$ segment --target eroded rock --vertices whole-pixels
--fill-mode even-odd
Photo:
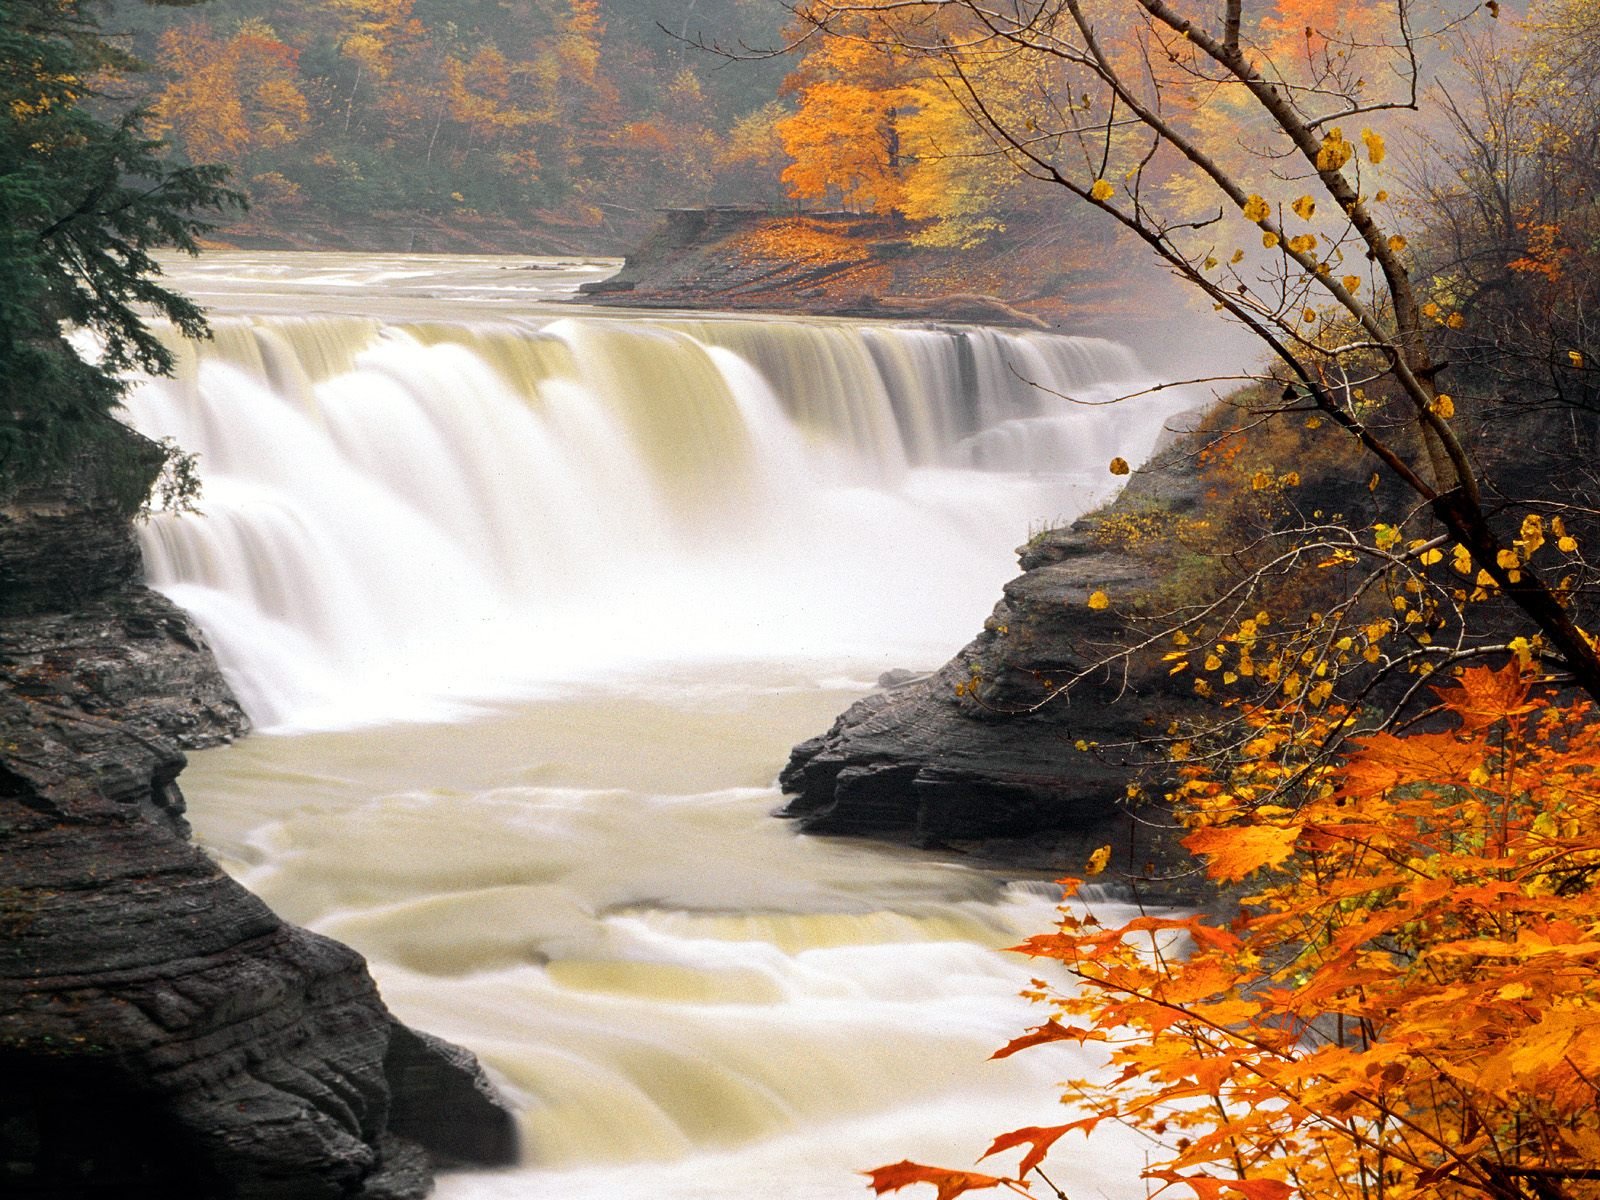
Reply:
[[[135,442],[116,471],[82,458],[50,488],[38,487],[0,503],[0,1194],[20,1200],[257,1198],[261,1200],[409,1200],[430,1190],[432,1164],[504,1165],[516,1159],[515,1123],[470,1053],[404,1027],[386,1010],[359,954],[339,943],[287,924],[190,843],[177,778],[185,762],[181,750],[236,737],[247,725],[198,630],[179,609],[142,586],[128,516],[159,459]],[[121,478],[129,463],[143,464],[143,482]]]

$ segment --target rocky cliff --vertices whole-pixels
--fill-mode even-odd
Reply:
[[[516,1157],[514,1123],[470,1054],[399,1025],[385,1009],[359,955],[347,947],[285,924],[190,843],[177,783],[182,749],[235,737],[246,726],[198,631],[181,612],[140,585],[128,514],[160,461],[160,451],[118,434],[120,452],[87,454],[52,481],[0,500],[0,1194],[35,1200],[99,1197],[402,1198],[426,1194],[431,1164],[501,1164]]]
[[[1018,550],[1024,573],[1005,586],[1002,599],[978,636],[937,672],[888,687],[854,704],[823,734],[796,747],[779,781],[790,798],[782,812],[811,832],[868,836],[955,848],[1012,864],[1074,872],[1099,845],[1113,846],[1112,874],[1152,902],[1193,900],[1205,894],[1159,794],[1129,796],[1128,785],[1158,753],[1146,741],[1152,730],[1200,711],[1188,681],[1174,681],[1157,654],[1118,655],[1129,628],[1155,600],[1161,582],[1158,565],[1100,537],[1101,517],[1042,532]],[[1165,513],[1198,512],[1200,492],[1185,455],[1171,450],[1137,474],[1117,504],[1129,509],[1158,500]],[[1102,588],[1121,598],[1115,608],[1091,610],[1085,600]]]

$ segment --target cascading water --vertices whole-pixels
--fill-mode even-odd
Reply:
[[[611,316],[540,306],[562,272],[514,275],[493,260],[221,255],[177,278],[222,307],[213,344],[183,348],[176,378],[142,384],[128,400],[132,423],[200,454],[205,517],[157,517],[143,533],[151,581],[198,616],[252,718],[273,735],[197,755],[183,780],[198,836],[284,915],[360,948],[401,1017],[475,1049],[522,1110],[526,1167],[447,1179],[443,1197],[817,1198],[855,1193],[852,1171],[905,1156],[964,1166],[996,1131],[1054,1120],[1055,1081],[1093,1068],[1068,1051],[987,1063],[991,1050],[1040,1016],[1015,998],[1030,970],[995,951],[1050,922],[1049,894],[917,857],[802,838],[766,815],[778,801],[770,783],[789,745],[818,731],[886,666],[934,666],[977,629],[1030,526],[1072,517],[1110,491],[1109,458],[1146,456],[1169,414],[1198,400],[1175,388],[1107,414],[1097,404],[1148,383],[1130,351],[1106,342],[1035,334],[820,321]],[[1112,1146],[1077,1158],[1071,1193],[1139,1197],[1136,1148]]]
[[[264,727],[325,727],[446,712],[446,701],[504,694],[537,683],[686,658],[848,657],[931,663],[978,624],[1030,523],[1073,515],[1108,491],[1107,460],[1147,454],[1170,404],[1110,423],[1089,403],[1137,385],[1132,354],[1106,342],[969,329],[953,331],[770,321],[634,321],[589,317],[530,324],[385,323],[352,317],[223,318],[214,343],[184,355],[178,378],[144,385],[128,401],[134,425],[200,454],[206,520],[156,518],[144,537],[150,579],[200,616],[249,713]]]

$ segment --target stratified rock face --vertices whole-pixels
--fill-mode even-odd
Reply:
[[[63,715],[42,719],[37,705],[0,695],[0,724],[7,736],[0,783],[0,1195],[35,1198],[94,1196],[317,1198],[362,1195],[369,1179],[384,1180],[384,1134],[402,1166],[408,1155],[395,1133],[451,1162],[506,1163],[516,1158],[514,1126],[469,1054],[402,1029],[388,1014],[355,951],[284,923],[186,840],[175,778],[183,759],[162,742],[133,737],[112,722]],[[427,1174],[413,1171],[416,1182],[383,1195],[421,1195]]]
[[[176,778],[185,761],[178,749],[225,741],[247,725],[198,631],[182,612],[142,586],[128,514],[161,458],[128,433],[132,448],[115,468],[84,458],[53,485],[0,502],[0,1196],[22,1200],[234,1200],[407,1200],[431,1189],[431,1163],[501,1165],[516,1160],[515,1124],[471,1054],[400,1026],[385,1009],[358,953],[285,923],[190,843]]]
[[[128,518],[164,459],[162,450],[130,431],[119,431],[109,464],[86,452],[47,484],[37,484],[0,501],[0,689],[57,709],[124,721],[143,735],[170,737],[186,749],[215,745],[243,734],[250,724],[223,679],[198,627],[175,605],[143,586],[140,553]]]
[[[219,671],[203,635],[187,614],[162,596],[142,586],[129,585],[84,603],[76,611],[0,619],[0,689],[57,709],[122,721],[143,735],[167,737],[185,748],[195,749],[227,742],[249,730],[248,720]]]
[[[1010,582],[981,634],[937,672],[873,693],[844,712],[826,733],[795,747],[779,782],[791,798],[780,815],[796,818],[808,832],[902,839],[923,845],[957,844],[993,854],[1011,863],[1078,872],[1093,848],[1111,844],[1114,877],[1136,880],[1145,899],[1187,900],[1199,894],[1163,803],[1130,800],[1126,789],[1138,766],[1159,754],[1148,739],[1154,724],[1195,710],[1192,693],[1173,684],[1155,656],[1107,659],[1126,640],[1122,616],[1085,605],[1090,592],[1103,589],[1118,597],[1121,614],[1138,608],[1137,597],[1155,590],[1148,565],[1095,542],[1092,521],[1040,535],[1018,551],[1026,573]],[[1194,498],[1168,493],[1162,500],[1182,506]],[[1070,679],[1078,679],[1069,694],[1052,696]]]

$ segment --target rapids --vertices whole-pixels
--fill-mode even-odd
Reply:
[[[1031,528],[1073,517],[1111,493],[1108,459],[1147,457],[1171,414],[1204,398],[1179,387],[1104,408],[1153,382],[1129,349],[1105,341],[964,327],[692,315],[625,316],[550,303],[605,265],[417,256],[219,254],[170,266],[174,281],[214,309],[215,341],[178,347],[177,376],[140,384],[126,403],[131,424],[199,454],[205,517],[157,515],[142,533],[150,581],[196,614],[261,736],[194,756],[183,781],[198,838],[285,916],[359,948],[400,1017],[476,1050],[522,1111],[524,1167],[445,1178],[446,1200],[528,1197],[832,1197],[858,1193],[856,1170],[904,1157],[965,1167],[997,1131],[1056,1120],[1058,1083],[1094,1062],[1056,1047],[994,1064],[987,1054],[1043,1014],[1017,998],[1031,967],[996,951],[1051,921],[1051,889],[901,852],[799,837],[767,815],[780,801],[771,783],[790,745],[819,731],[887,666],[934,667],[977,630]],[[1140,1148],[1111,1133],[1065,1155],[1069,1195],[1138,1198]]]

